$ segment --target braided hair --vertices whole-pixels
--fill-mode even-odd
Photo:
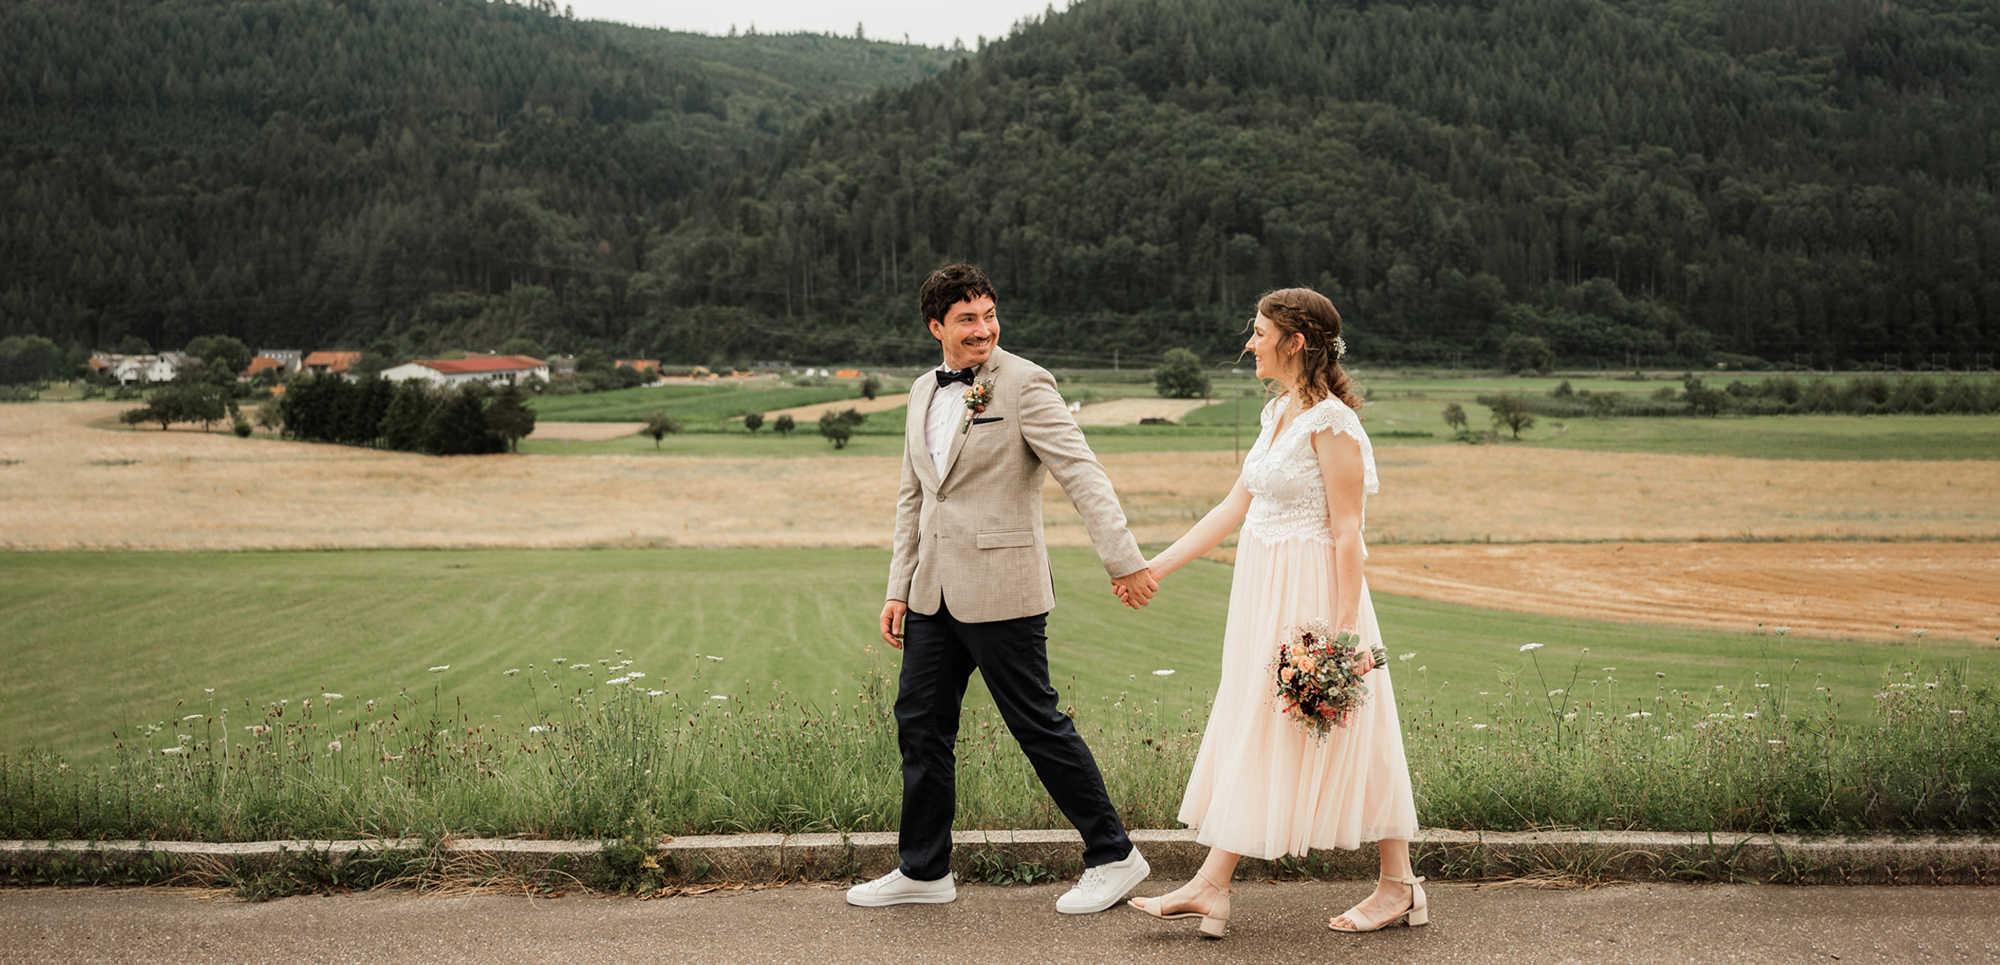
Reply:
[[[1287,388],[1298,393],[1301,408],[1308,408],[1329,397],[1337,398],[1357,412],[1363,404],[1339,361],[1345,351],[1340,314],[1328,298],[1310,288],[1291,288],[1272,291],[1260,296],[1256,311],[1278,328],[1283,345],[1295,333],[1303,336],[1298,384]]]

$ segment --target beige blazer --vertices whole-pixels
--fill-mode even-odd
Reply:
[[[963,414],[952,420],[953,440],[941,479],[926,444],[925,426],[931,400],[937,391],[964,392],[958,383],[940,391],[932,372],[921,374],[910,392],[888,599],[905,601],[913,611],[934,616],[943,602],[961,622],[992,622],[1046,613],[1055,603],[1041,515],[1043,473],[1052,474],[1078,510],[1110,577],[1138,572],[1146,565],[1111,486],[1047,370],[996,347],[974,379],[993,381],[993,400],[968,432],[959,432]]]

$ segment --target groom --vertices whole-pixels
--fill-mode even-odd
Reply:
[[[1115,494],[1046,370],[997,348],[998,322],[992,283],[973,265],[954,265],[934,272],[921,286],[920,308],[943,351],[943,367],[920,376],[910,392],[892,566],[879,629],[890,646],[905,650],[896,703],[904,787],[898,870],[847,891],[848,903],[866,907],[953,901],[957,895],[949,865],[955,803],[955,740],[969,674],[978,669],[1011,732],[1055,802],[1083,836],[1085,871],[1077,885],[1057,901],[1058,912],[1078,914],[1104,911],[1149,875],[1149,867],[1125,834],[1089,748],[1059,706],[1046,666],[1046,615],[1055,602],[1041,519],[1043,472],[1053,474],[1080,513],[1107,570],[1133,607],[1143,606],[1158,588],[1130,532]]]

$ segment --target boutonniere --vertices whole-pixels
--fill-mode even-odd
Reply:
[[[967,433],[975,417],[983,413],[993,400],[994,382],[991,378],[981,381],[969,387],[964,394],[964,404],[968,412],[961,426],[961,433]]]

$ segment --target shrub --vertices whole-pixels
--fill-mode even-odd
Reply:
[[[1206,397],[1211,389],[1210,378],[1203,369],[1199,357],[1185,347],[1167,350],[1154,373],[1155,389],[1162,398],[1183,398]]]
[[[655,441],[657,451],[665,435],[681,432],[681,427],[678,422],[665,412],[657,411],[649,414],[647,424],[640,430],[640,434],[652,437]]]
[[[819,430],[822,436],[832,442],[836,449],[843,449],[853,435],[852,425],[844,417],[847,413],[836,413],[830,410],[822,414],[819,423]],[[847,410],[851,413],[855,410]]]

